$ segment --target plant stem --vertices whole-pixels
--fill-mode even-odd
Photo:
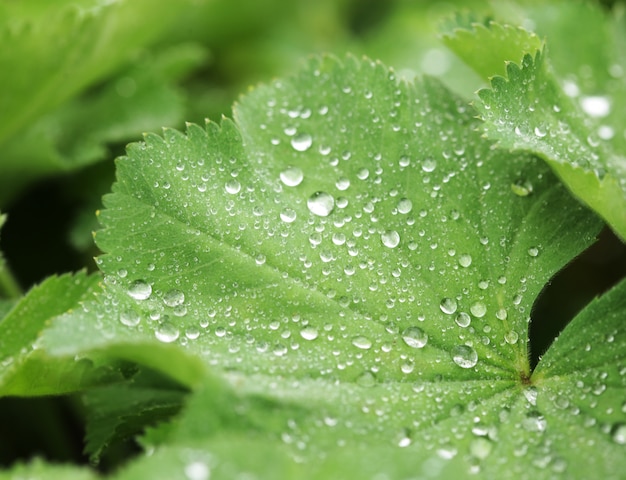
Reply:
[[[20,298],[23,294],[22,290],[19,284],[6,264],[3,264],[0,258],[0,297],[11,299],[15,299]]]

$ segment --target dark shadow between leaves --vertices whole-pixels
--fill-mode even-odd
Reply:
[[[573,318],[594,298],[607,291],[626,276],[626,246],[606,227],[595,243],[562,270],[556,274],[544,288],[532,307],[529,336],[531,372],[535,368],[540,358],[547,350],[554,340]]]

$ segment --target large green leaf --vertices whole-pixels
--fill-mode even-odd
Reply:
[[[548,63],[546,50],[534,47],[531,41],[533,34],[516,28],[518,42],[514,42],[511,35],[505,35],[512,30],[493,24],[487,27],[475,24],[472,31],[461,29],[448,39],[448,44],[471,65],[486,76],[481,54],[475,53],[482,48],[490,50],[506,42],[512,44],[507,51],[496,50],[502,62],[509,61],[506,67],[506,77],[496,76],[491,79],[491,89],[480,90],[476,107],[485,122],[484,128],[488,137],[499,142],[500,146],[516,151],[531,152],[545,159],[573,193],[602,216],[622,239],[626,238],[626,163],[623,152],[624,140],[616,132],[623,121],[620,105],[626,100],[626,82],[612,78],[612,95],[607,91],[577,98],[580,92],[576,83],[567,79],[560,80]],[[608,116],[613,111],[621,112],[613,116],[614,124]],[[604,79],[597,82],[600,87],[608,84]],[[620,66],[616,62],[614,69]]]
[[[527,356],[529,316],[534,300],[551,276],[592,241],[600,223],[580,206],[537,158],[495,150],[477,133],[472,111],[438,82],[428,78],[413,84],[398,83],[386,67],[366,60],[312,59],[298,76],[255,89],[235,107],[235,122],[188,126],[186,134],[169,129],[129,148],[127,157],[118,160],[118,179],[99,217],[104,226],[95,238],[105,254],[97,260],[106,280],[100,299],[57,318],[39,342],[48,355],[64,357],[95,351],[141,362],[198,389],[173,432],[164,433],[163,453],[133,467],[139,470],[158,463],[169,452],[193,444],[224,451],[231,472],[248,465],[270,478],[309,469],[291,463],[292,454],[308,463],[327,456],[339,444],[346,447],[310,474],[321,479],[329,465],[349,464],[364,474],[434,470],[451,474],[482,470],[494,476],[514,472],[531,476],[543,471],[539,462],[551,451],[551,431],[518,428],[534,419],[532,379]],[[204,408],[214,389],[202,389],[206,376],[198,360],[227,380],[226,407]],[[231,451],[243,436],[253,433],[252,445],[264,444],[258,457]],[[278,475],[266,458],[279,458]],[[524,443],[523,456],[511,454]],[[592,465],[605,472],[600,459]]]

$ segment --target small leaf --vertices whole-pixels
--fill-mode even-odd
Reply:
[[[497,76],[491,79],[491,89],[480,90],[476,107],[485,122],[484,129],[489,138],[497,141],[500,146],[512,150],[532,153],[544,158],[572,192],[605,219],[619,236],[626,240],[626,162],[623,155],[611,145],[613,127],[594,124],[593,118],[605,117],[613,109],[618,108],[611,99],[603,95],[581,99],[581,106],[568,96],[547,62],[545,49],[532,48],[533,34],[527,32],[524,40],[523,30],[516,30],[520,37],[509,58],[505,56],[502,60],[518,61],[520,53],[524,56],[520,64],[507,63],[506,78]],[[459,30],[456,40],[450,42],[469,64],[485,74],[482,63],[471,52],[477,48],[495,48],[508,39],[501,33],[507,30],[492,23],[491,28],[476,27],[472,32]]]
[[[92,462],[97,462],[102,453],[111,443],[127,440],[143,431],[146,426],[168,419],[180,410],[186,392],[177,385],[164,381],[163,377],[143,371],[125,383],[106,386],[90,390],[85,396],[84,402],[87,413],[86,440],[85,452],[89,454]]]
[[[87,374],[93,366],[90,362],[71,359],[70,363],[47,358],[39,351],[33,348],[39,335],[47,326],[51,318],[77,306],[79,301],[90,296],[99,279],[97,275],[87,276],[84,272],[73,275],[65,275],[58,277],[50,277],[40,285],[34,287],[0,320],[0,360],[2,367],[0,371],[0,394],[5,395],[37,395],[68,392],[79,387],[83,381],[88,382]]]

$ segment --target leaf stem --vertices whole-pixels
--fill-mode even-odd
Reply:
[[[0,258],[0,297],[12,299],[20,298],[23,294],[23,292],[19,284],[14,276],[6,264],[6,263],[3,264]]]

